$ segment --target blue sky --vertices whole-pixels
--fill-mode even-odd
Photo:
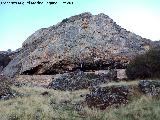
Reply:
[[[41,28],[46,28],[50,26],[54,25],[61,21],[65,18],[78,14],[85,12],[90,12],[95,15],[95,14],[104,13],[109,16],[118,24],[124,28],[141,36],[153,40],[160,40],[160,0],[66,0],[67,1],[74,2],[74,4],[69,5],[61,3],[65,1],[65,0],[43,0],[44,4],[40,5],[32,5],[26,4],[22,5],[0,4],[0,51],[10,49],[14,50],[20,47],[25,40],[33,33],[37,30]],[[28,0],[0,0],[1,1],[5,2],[5,1],[9,2],[14,1],[18,2],[21,1],[25,2],[30,1]],[[55,5],[50,5],[46,3],[52,1],[59,2]],[[31,1],[39,1],[37,0],[30,0]]]

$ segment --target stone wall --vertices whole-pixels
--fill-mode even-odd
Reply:
[[[125,70],[126,69],[117,69],[117,78],[120,79],[126,79],[127,77]]]
[[[36,86],[41,86],[46,87],[51,83],[52,79],[54,76],[50,75],[19,75],[15,77],[15,84],[26,84]]]

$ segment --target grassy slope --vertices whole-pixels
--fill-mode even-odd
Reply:
[[[13,87],[13,89],[25,95],[23,97],[19,97],[5,101],[0,101],[0,120],[52,120],[56,120],[54,119],[61,120],[86,120],[139,120],[159,120],[160,118],[160,100],[158,100],[143,96],[139,97],[134,97],[134,99],[132,102],[125,106],[123,106],[117,109],[115,108],[109,108],[104,111],[102,111],[94,109],[90,109],[86,106],[80,111],[76,111],[74,105],[78,101],[83,101],[84,98],[79,96],[82,94],[88,93],[88,90],[82,90],[70,92],[55,91],[55,90],[46,89],[38,87],[23,87],[19,88]],[[126,84],[133,85],[137,84],[137,82],[128,83],[123,82],[119,83],[113,83],[108,85]],[[52,95],[48,96],[42,96],[41,93],[45,91],[47,91]]]

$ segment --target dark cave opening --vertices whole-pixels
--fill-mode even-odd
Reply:
[[[46,70],[41,74],[44,75],[53,75],[61,73],[62,72],[58,72],[58,70],[55,70],[51,68],[47,70]]]
[[[101,70],[116,69],[125,69],[126,68],[126,64],[121,62],[122,61],[111,61],[113,60],[106,62],[107,61],[103,61],[99,60],[100,61],[96,61],[91,63],[86,63],[82,62],[82,63],[78,65],[80,66],[75,69],[81,69],[79,70],[86,72],[84,71],[88,71],[93,70],[93,71],[97,70]]]
[[[121,63],[123,62],[117,61],[98,61],[94,62],[83,62],[79,63],[73,67],[70,71],[66,66],[70,65],[68,64],[66,64],[62,62],[57,63],[46,69],[46,67],[43,73],[39,73],[40,70],[44,68],[43,67],[42,65],[39,65],[29,70],[24,71],[22,74],[23,75],[39,75],[37,74],[44,75],[51,75],[60,74],[68,72],[73,72],[77,70],[80,70],[84,72],[93,71],[101,70],[118,69],[124,69],[126,68],[125,64]]]
[[[31,70],[27,70],[20,74],[23,75],[34,75],[38,74],[38,71],[44,66],[41,65],[39,65],[35,67],[30,69]]]

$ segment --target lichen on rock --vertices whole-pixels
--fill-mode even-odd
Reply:
[[[95,87],[91,89],[90,93],[86,95],[86,99],[85,100],[88,106],[92,108],[94,107],[99,109],[103,110],[110,106],[114,106],[116,107],[121,105],[124,104],[124,105],[128,103],[128,99],[129,89],[127,86],[113,86],[109,87]]]

